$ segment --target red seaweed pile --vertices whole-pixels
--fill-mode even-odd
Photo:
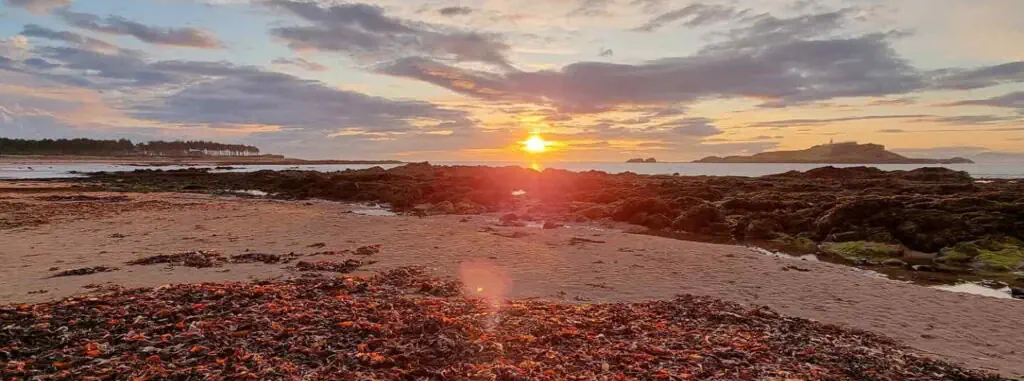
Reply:
[[[0,307],[0,379],[73,380],[634,380],[1000,380],[994,376],[914,355],[890,340],[872,334],[778,315],[764,308],[749,308],[704,297],[682,296],[674,300],[627,304],[567,304],[533,300],[511,301],[498,308],[485,301],[461,297],[432,297],[418,291],[442,289],[451,281],[423,277],[420,272],[397,269],[370,278],[298,279],[277,282],[173,285],[150,289],[123,290],[47,303]]]

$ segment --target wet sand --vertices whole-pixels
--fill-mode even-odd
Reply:
[[[864,329],[893,337],[921,352],[968,366],[997,371],[1016,378],[1024,376],[1024,337],[1020,317],[1024,315],[1024,302],[942,291],[871,276],[851,267],[767,256],[742,247],[689,242],[622,232],[593,224],[553,229],[496,227],[496,216],[448,216],[418,217],[370,216],[347,213],[357,206],[322,201],[290,202],[165,193],[139,194],[86,193],[94,199],[45,198],[80,194],[68,189],[26,191],[24,183],[14,192],[9,182],[0,187],[0,221],[7,224],[0,233],[0,303],[42,302],[85,292],[84,286],[109,282],[128,287],[157,286],[170,283],[266,279],[299,275],[285,265],[234,264],[204,269],[160,266],[128,266],[123,262],[147,256],[194,250],[215,250],[225,255],[259,252],[278,254],[350,249],[380,243],[384,250],[370,258],[379,261],[365,270],[411,265],[426,265],[439,275],[458,276],[464,263],[495,269],[509,280],[507,297],[537,297],[574,302],[632,301],[669,298],[680,293],[705,295],[752,305],[765,305],[785,314]],[[68,269],[100,265],[120,267],[120,271],[50,279],[53,267]]]

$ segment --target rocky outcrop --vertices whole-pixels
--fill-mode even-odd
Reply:
[[[862,241],[899,245],[916,252],[935,253],[965,243],[996,237],[1024,239],[1024,183],[1008,180],[975,181],[967,173],[941,168],[923,168],[910,171],[887,171],[866,167],[840,168],[828,167],[755,178],[732,177],[645,176],[630,173],[616,174],[546,170],[542,172],[519,168],[447,167],[418,163],[386,170],[379,168],[328,173],[292,171],[241,173],[212,173],[201,170],[163,171],[144,170],[127,173],[93,175],[93,179],[114,190],[160,190],[210,192],[227,189],[258,189],[284,199],[320,198],[329,200],[382,202],[391,204],[398,212],[421,206],[431,213],[468,214],[491,212],[522,212],[539,220],[578,221],[612,220],[663,230],[687,232],[687,237],[721,242],[759,240],[790,242],[805,250],[814,250],[817,243]],[[962,263],[948,256],[944,263],[914,263],[940,269],[949,266],[971,269],[980,268],[973,259]]]

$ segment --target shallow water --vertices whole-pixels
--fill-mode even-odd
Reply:
[[[349,210],[354,214],[370,216],[398,216],[398,214],[390,210],[386,205],[374,204],[365,204],[363,205],[356,205],[353,209]]]
[[[1005,287],[994,289],[975,283],[968,282],[951,285],[943,285],[931,286],[931,288],[955,292],[965,293],[1005,299],[1013,299],[1010,287]]]
[[[558,162],[544,163],[501,162],[434,162],[439,165],[503,166],[517,166],[536,169],[560,169],[580,172],[593,170],[614,173],[632,172],[642,174],[675,174],[691,176],[759,176],[782,173],[789,171],[803,171],[830,165],[828,164],[730,164],[708,163],[644,163]],[[169,166],[149,167],[115,164],[62,164],[60,165],[0,165],[0,179],[31,179],[76,177],[81,175],[72,172],[82,173],[104,171],[112,172],[123,171],[130,171],[147,168],[152,169],[215,168],[215,166]],[[1024,178],[1024,163],[978,163],[955,165],[898,165],[892,164],[870,165],[885,170],[910,170],[923,167],[944,167],[956,170],[966,171],[976,178]],[[326,172],[363,169],[379,166],[386,169],[393,168],[396,164],[380,165],[236,165],[230,169],[212,170],[216,172],[251,172],[261,170],[309,170]],[[860,165],[831,165],[837,167],[848,167]]]
[[[975,282],[963,282],[951,284],[923,284],[907,281],[910,283],[916,283],[922,286],[945,291],[964,293],[1004,299],[1013,299],[1010,287],[993,288],[985,286]],[[749,247],[754,251],[761,254],[770,256],[798,261],[804,261],[821,262],[817,255],[813,254],[803,255],[793,255],[757,247]],[[893,279],[897,279],[881,270],[879,271],[859,268],[865,275]]]

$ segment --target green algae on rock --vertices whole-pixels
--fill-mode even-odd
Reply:
[[[1014,271],[1024,267],[1024,242],[1018,239],[1010,237],[988,237],[980,240],[959,243],[941,250],[936,261],[943,264],[969,266],[980,271],[1003,272]]]
[[[825,243],[820,246],[822,252],[852,261],[883,261],[888,259],[901,257],[905,249],[899,245],[881,243],[864,241],[851,241],[849,242],[831,242]]]

